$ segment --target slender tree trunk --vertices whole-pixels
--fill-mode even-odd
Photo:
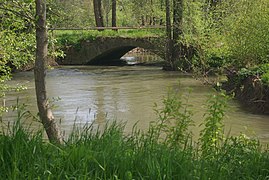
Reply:
[[[101,0],[93,0],[94,12],[96,24],[97,27],[104,27],[104,25],[102,13],[101,6],[102,8]]]
[[[145,18],[143,14],[141,17],[141,26],[145,26]]]
[[[179,42],[180,35],[181,37],[182,35],[182,29],[183,11],[183,0],[173,0],[173,21],[172,32],[173,30],[172,44],[173,48],[172,53],[172,58],[174,61],[175,63],[175,60],[181,61],[183,59],[181,59],[183,51],[182,50],[182,43]],[[177,67],[174,64],[173,70],[176,70]]]
[[[172,51],[173,47],[172,42],[172,29],[171,24],[170,7],[170,0],[166,0],[165,2],[166,6],[166,49],[165,56],[166,60],[169,64],[169,69],[172,69],[173,71],[174,68],[172,56]]]
[[[166,35],[168,40],[171,40],[172,38],[172,32],[171,23],[170,8],[170,0],[166,0]]]
[[[173,38],[176,42],[179,38],[181,34],[182,36],[182,29],[183,7],[183,0],[173,0]]]
[[[116,27],[117,26],[116,23],[117,17],[116,13],[116,9],[117,5],[116,4],[116,0],[112,0],[112,27]],[[115,30],[117,30],[116,28]]]
[[[104,25],[104,26],[108,27],[109,25],[109,12],[107,12],[105,13],[106,17],[105,16],[106,21]]]
[[[46,91],[45,79],[46,75],[46,71],[45,62],[47,62],[48,41],[48,37],[46,25],[46,0],[35,0],[36,6],[36,15],[37,19],[36,28],[36,58],[34,71],[35,81],[35,87],[36,91],[37,103],[40,118],[44,127],[50,142],[57,143],[62,143],[62,138],[59,127],[57,125],[53,116],[51,109],[50,109]]]

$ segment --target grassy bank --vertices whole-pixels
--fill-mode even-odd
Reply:
[[[127,30],[123,29],[118,31],[110,30],[99,31],[95,30],[58,30],[50,31],[50,32],[57,41],[56,45],[60,47],[64,47],[67,45],[71,45],[75,46],[84,40],[93,40],[97,38],[98,37],[122,37],[135,38],[156,37],[164,36],[166,32],[162,29],[141,29]]]
[[[0,136],[0,179],[128,179],[223,179],[265,179],[269,177],[269,158],[268,149],[262,148],[258,141],[250,139],[243,135],[236,137],[224,137],[222,121],[225,111],[225,98],[218,96],[212,96],[207,103],[208,110],[205,114],[205,119],[198,143],[192,142],[191,134],[187,128],[192,124],[191,113],[188,109],[188,105],[181,100],[177,95],[171,94],[163,101],[164,107],[160,109],[156,108],[156,112],[159,117],[150,127],[147,132],[142,133],[134,128],[133,133],[125,135],[123,126],[112,123],[108,125],[101,131],[97,131],[90,126],[85,127],[82,131],[74,131],[66,141],[64,145],[53,145],[43,140],[42,132],[32,133],[25,129],[20,122],[24,118],[20,115],[15,125]]]

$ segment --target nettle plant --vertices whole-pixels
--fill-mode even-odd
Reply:
[[[174,147],[183,147],[187,145],[193,134],[189,131],[189,127],[193,125],[192,115],[194,115],[190,109],[191,105],[190,106],[188,102],[190,91],[185,95],[183,95],[178,92],[173,90],[169,90],[168,95],[163,100],[163,107],[159,109],[156,103],[155,106],[155,111],[158,117],[158,121],[152,126],[156,134],[156,139],[163,138],[164,142],[166,142],[169,146]]]
[[[214,156],[218,151],[224,141],[224,127],[223,120],[225,115],[227,103],[227,96],[223,93],[219,94],[216,94],[212,95],[208,98],[207,105],[207,111],[204,116],[205,116],[205,121],[200,125],[205,127],[200,131],[200,136],[199,140],[202,156],[207,157],[214,157]]]

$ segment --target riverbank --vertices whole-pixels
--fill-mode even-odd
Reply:
[[[269,65],[266,64],[255,67],[247,69],[242,69],[238,71],[229,71],[227,75],[227,81],[223,83],[222,88],[229,94],[234,94],[235,98],[241,103],[244,108],[253,113],[264,114],[269,114],[269,84],[268,79],[269,81]]]

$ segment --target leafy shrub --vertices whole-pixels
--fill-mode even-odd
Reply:
[[[262,82],[268,85],[269,85],[269,71],[268,71],[262,75],[261,78]]]
[[[250,0],[241,0],[239,1],[228,1],[227,3],[223,3],[223,8],[227,9],[225,15],[224,21],[225,35],[229,47],[229,51],[232,57],[231,62],[234,66],[241,67],[250,67],[254,65],[265,63],[269,61],[268,57],[269,53],[268,51],[269,47],[269,1],[265,0],[252,1]]]
[[[248,77],[255,76],[261,79],[264,84],[269,84],[268,73],[269,75],[269,64],[264,64],[250,68],[246,69],[248,68],[242,68],[238,73],[238,79],[239,83],[243,80]]]
[[[230,0],[228,1],[214,1],[214,6],[210,3],[202,1],[185,2],[184,7],[184,15],[182,29],[183,35],[179,41],[183,42],[184,44],[191,45],[196,48],[199,58],[193,59],[192,65],[201,70],[207,69],[213,67],[237,67],[235,68],[249,67],[260,64],[268,63],[269,61],[268,54],[269,56],[269,1],[265,0],[252,1],[250,0]]]
[[[223,120],[225,113],[227,98],[223,93],[221,97],[221,95],[212,95],[209,99],[207,103],[208,107],[207,113],[205,115],[205,119],[202,125],[204,125],[204,127],[202,131],[201,129],[200,136],[201,149],[203,156],[211,156],[218,152],[218,150],[221,146],[222,141],[223,143],[224,137]]]

